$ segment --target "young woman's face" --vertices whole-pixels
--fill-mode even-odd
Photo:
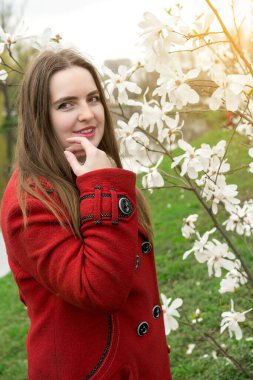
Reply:
[[[103,136],[105,120],[104,108],[100,100],[100,95],[94,80],[89,71],[79,66],[72,67],[55,73],[52,77],[49,84],[50,98],[50,116],[52,127],[61,144],[64,149],[70,147],[70,143],[66,142],[66,138],[77,136],[86,136],[97,148]],[[83,156],[84,152],[77,149],[72,149],[77,157]]]

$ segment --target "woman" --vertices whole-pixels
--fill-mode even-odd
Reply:
[[[26,306],[31,323],[27,339],[29,380],[82,380],[86,379],[113,380],[170,380],[169,360],[157,283],[151,238],[152,234],[150,221],[144,200],[135,186],[135,174],[122,168],[109,112],[98,76],[93,66],[77,53],[71,50],[41,52],[24,76],[21,88],[19,114],[19,130],[17,146],[17,166],[4,193],[1,212],[2,229],[11,268],[19,289],[21,299]]]

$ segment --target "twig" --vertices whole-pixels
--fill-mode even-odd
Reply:
[[[157,189],[173,188],[180,188],[188,191],[192,191],[192,189],[190,189],[190,188],[179,185],[170,185],[172,186],[167,186],[155,187],[141,188],[141,190]]]
[[[248,372],[246,368],[243,367],[239,361],[229,354],[228,353],[227,351],[223,349],[221,345],[215,340],[213,336],[207,333],[204,333],[203,335],[210,340],[219,351],[234,364],[236,368],[246,375],[249,380],[253,380],[253,379],[252,375]]]
[[[218,12],[210,0],[205,0],[208,5],[211,9],[215,15],[221,26],[223,31],[227,38],[231,43],[235,50],[238,54],[241,59],[245,64],[252,76],[253,74],[253,70],[251,65],[245,57],[243,53],[239,47],[237,45],[227,29],[220,16]]]
[[[170,51],[169,54],[175,53],[188,52],[192,52],[200,49],[204,47],[206,47],[210,45],[218,44],[223,43],[231,43],[231,42],[226,40],[222,41],[218,41],[208,42],[208,43],[204,40],[202,40],[206,43],[205,44],[192,49],[188,49],[176,50]],[[195,37],[196,39],[196,36]]]
[[[249,380],[253,380],[252,376],[242,364],[225,350],[216,340],[213,335],[212,335],[208,333],[203,333],[197,326],[192,324],[189,319],[185,312],[181,313],[183,314],[186,320],[186,324],[196,331],[196,333],[200,335],[203,339],[205,341],[209,340],[218,351],[225,357],[230,360],[233,364],[238,370],[246,375]]]

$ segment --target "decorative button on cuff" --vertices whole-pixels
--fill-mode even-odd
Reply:
[[[146,242],[143,242],[141,246],[142,250],[143,255],[144,254],[147,254],[151,252],[152,248],[152,244],[148,241],[144,241]]]
[[[154,318],[156,319],[160,317],[161,313],[161,307],[159,305],[155,305],[153,308],[152,313]]]
[[[138,325],[137,330],[137,334],[140,336],[144,336],[146,333],[147,335],[147,333],[149,329],[149,324],[145,321],[143,322],[142,322]]]
[[[130,215],[132,213],[133,209],[132,205],[129,199],[125,197],[123,197],[119,199],[119,208],[122,213],[122,214],[126,215]]]

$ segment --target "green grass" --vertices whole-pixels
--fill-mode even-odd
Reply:
[[[181,237],[181,229],[182,219],[190,214],[199,213],[197,228],[201,234],[212,227],[207,215],[202,211],[198,202],[190,193],[179,189],[162,189],[149,193],[145,193],[150,202],[155,232],[155,243],[157,269],[160,291],[173,298],[180,297],[184,302],[180,312],[181,316],[179,329],[169,335],[168,340],[172,348],[171,353],[171,365],[174,380],[243,380],[248,378],[235,369],[233,365],[219,355],[217,361],[211,356],[214,349],[211,344],[194,330],[194,324],[190,328],[185,322],[186,318],[192,319],[197,308],[201,309],[203,321],[198,325],[203,334],[208,332],[220,343],[226,344],[229,353],[242,363],[253,378],[253,341],[229,339],[227,331],[223,335],[219,335],[219,326],[221,318],[221,312],[229,310],[231,294],[220,295],[218,291],[220,278],[208,277],[206,264],[198,264],[192,255],[183,262],[182,257],[184,251],[192,247],[193,240],[189,241]],[[1,308],[0,319],[1,323],[0,346],[0,380],[24,380],[26,376],[25,338],[28,326],[25,308],[18,300],[17,290],[10,275],[0,280],[0,290]],[[237,136],[230,146],[229,161],[233,167],[250,161],[246,151],[242,146],[245,142],[243,138]],[[230,176],[228,183],[237,183],[241,194],[245,198],[249,198],[252,191],[252,176],[245,170]],[[193,143],[195,147],[204,142],[208,142],[211,146],[221,139],[229,139],[231,131],[217,129]],[[250,308],[249,293],[246,287],[240,287],[235,298],[235,310],[242,311]],[[247,315],[247,322],[241,324],[245,338],[253,336],[253,322],[252,313]],[[242,240],[234,235],[233,240],[242,252],[245,259],[253,269],[252,260]],[[191,356],[186,354],[188,343],[196,343],[196,347]],[[163,170],[170,170],[168,161],[164,159]],[[248,245],[252,247],[252,238]],[[215,237],[219,238],[217,233]]]
[[[11,274],[10,274],[0,279],[0,300],[1,298],[0,306],[0,380],[23,380],[27,379],[27,364],[25,348],[26,336],[28,328],[28,319],[24,305],[18,300],[18,291]]]

